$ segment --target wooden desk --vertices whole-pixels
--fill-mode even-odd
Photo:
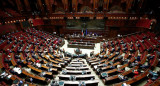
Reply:
[[[50,68],[44,65],[41,65],[41,68],[47,69],[48,70]],[[58,72],[57,69],[53,68],[51,68],[51,72],[52,71]]]
[[[20,53],[20,58],[22,62],[23,59],[23,63],[26,64],[27,64],[26,59],[25,61],[24,57],[22,53]]]
[[[75,44],[68,44],[68,47],[71,48],[76,48],[89,49],[94,49],[95,45],[87,45]]]
[[[117,69],[113,69],[105,72],[108,74],[108,75],[117,71],[118,73],[118,69],[116,68]],[[120,67],[119,68],[120,69],[122,69],[128,66],[128,64],[125,64]]]
[[[2,49],[5,51],[7,51],[8,47],[11,45],[9,44],[8,44]]]
[[[42,59],[43,60],[39,55],[38,53],[35,53],[36,56],[38,56],[38,59]]]
[[[48,54],[53,60],[54,58],[49,52]]]
[[[50,58],[45,55],[42,56],[47,60],[50,60],[48,59]]]
[[[32,48],[33,50],[33,44],[29,47],[29,51],[31,51]]]
[[[38,76],[36,76],[32,74],[27,72],[28,71],[22,70],[22,73],[27,76],[31,77],[38,80],[45,81],[46,79],[46,78]]]
[[[97,65],[98,68],[104,67],[104,64],[108,65],[110,62],[111,61],[106,60],[106,62],[101,64]],[[120,61],[122,60],[118,58],[120,55],[116,57],[112,60],[113,64],[116,60]]]
[[[41,73],[43,71],[40,69],[36,68],[31,65],[27,65],[28,67],[37,72]]]
[[[51,65],[56,68],[61,69],[61,66],[60,66],[56,64]],[[49,62],[42,59],[45,64],[46,64],[48,63]]]
[[[155,56],[151,64],[152,67],[155,67],[158,63],[158,56],[155,51],[154,54]]]
[[[159,79],[155,81],[149,86],[159,86],[160,84],[160,79]]]
[[[107,59],[111,59],[117,54],[115,52]]]
[[[66,67],[67,70],[89,70],[89,68],[87,67]]]
[[[88,62],[94,60],[96,60],[98,58],[96,57],[93,58],[89,57],[87,59]]]
[[[83,64],[83,62],[72,62],[69,64]]]
[[[132,84],[140,80],[145,77],[146,77],[149,72],[149,70],[148,68],[145,72],[139,75],[138,76],[126,81],[119,83],[113,85],[115,86],[119,86],[123,84],[124,83],[128,84]]]
[[[91,64],[92,68],[95,64],[96,65],[106,62],[104,61],[108,61],[105,59],[104,60],[100,60],[96,62],[92,62]]]
[[[51,60],[50,58],[50,61],[56,64],[60,63],[54,60]]]
[[[143,54],[143,58],[141,60],[140,64],[142,64],[143,65],[146,61],[148,52],[146,50]]]
[[[32,56],[30,52],[29,54],[29,58],[31,58],[31,61],[34,62],[36,61]]]
[[[67,66],[72,67],[86,67],[88,65],[81,64],[83,65],[77,64],[70,64]]]
[[[85,62],[81,59],[73,59],[72,62]]]
[[[23,52],[26,48],[27,44],[26,42],[22,48],[22,50]]]
[[[19,43],[17,43],[13,49],[12,50],[12,51],[17,52],[17,48],[19,45]]]
[[[107,77],[105,78],[104,81],[105,84],[111,81],[118,79],[119,81],[119,77],[118,76],[119,74],[113,76]],[[126,71],[122,73],[121,74],[121,75],[125,76],[131,73],[132,73],[133,70],[138,69],[138,66],[136,66],[136,67],[129,70],[130,71]]]
[[[74,75],[81,74],[84,72],[84,71],[79,71],[75,70],[75,71],[66,70],[66,74],[74,74],[72,75],[76,74]],[[85,72],[87,73],[84,74],[91,74],[91,71],[90,70],[86,70]]]
[[[106,62],[98,65],[95,65],[99,68],[105,67],[104,66],[104,64],[108,65],[109,63],[109,61]],[[97,69],[95,67],[94,65],[94,69]]]
[[[16,66],[17,64],[15,60],[14,53],[9,54],[11,55],[11,62],[13,66]]]
[[[83,82],[88,86],[88,85],[91,86],[98,86],[99,80],[90,80],[86,81],[80,81]],[[73,86],[71,85],[75,86],[79,86],[79,83],[81,82],[77,81],[62,81],[64,82],[64,86]]]
[[[112,65],[111,65],[109,66],[100,68],[103,70],[101,71],[104,71],[111,67]],[[120,62],[117,62],[113,64],[113,66],[115,66],[121,64]]]
[[[44,72],[40,69],[36,68],[31,65],[27,65],[28,67],[35,71],[39,73]],[[52,75],[52,72],[50,72],[44,71],[46,75]]]
[[[24,82],[24,84],[28,84],[28,86],[37,86],[32,84],[28,82],[27,82],[19,77],[15,75],[13,75],[7,70],[5,71],[10,75],[12,75],[10,78],[12,81],[16,80],[16,79],[20,81],[20,80]]]
[[[89,62],[90,64],[100,61],[100,59],[98,58],[90,61]]]
[[[95,76],[93,75],[76,75],[75,78],[76,76],[76,80],[90,80],[92,77],[94,80]],[[69,80],[71,76],[72,75],[58,75],[59,79],[62,80]]]
[[[62,67],[58,65],[54,64],[53,63],[53,67],[58,68],[60,68],[61,70]]]
[[[3,53],[1,54],[0,55],[0,69],[4,67],[4,63],[3,65],[4,62],[3,61],[3,55],[4,57]]]

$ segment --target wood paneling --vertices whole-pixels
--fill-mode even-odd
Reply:
[[[65,26],[66,25],[66,21],[63,19],[52,19],[51,22],[52,25],[64,25]]]
[[[104,25],[108,26],[121,27],[136,27],[137,20],[106,20],[106,24]]]
[[[30,5],[28,1],[29,0],[24,0],[25,8],[26,6],[27,11],[31,11]]]

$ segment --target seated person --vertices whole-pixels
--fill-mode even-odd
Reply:
[[[116,52],[115,57],[116,57],[121,53],[118,52]]]
[[[23,81],[21,79],[18,84],[18,86],[22,86],[23,85]]]
[[[85,82],[81,82],[80,80],[79,85],[80,86],[86,86]]]
[[[133,52],[136,50],[134,48],[130,48],[130,52],[134,53]]]
[[[22,72],[22,70],[18,67],[14,67],[13,70],[16,74],[21,74]]]
[[[98,68],[96,69],[98,73],[101,72],[101,68]]]
[[[39,63],[35,63],[35,64],[39,69],[41,66],[41,64]]]
[[[139,42],[138,44],[136,44],[137,47],[141,47],[140,46]]]
[[[154,54],[153,56],[148,55],[150,56],[147,56],[148,60],[150,60],[154,58]]]
[[[41,78],[42,77],[46,75],[46,74],[47,73],[43,72],[41,73],[40,74]]]
[[[17,59],[17,63],[19,64],[23,64],[22,63],[21,59]]]
[[[124,83],[123,82],[122,86],[131,86],[131,85]]]
[[[108,73],[104,72],[100,74],[102,75],[100,76],[104,77],[108,77],[109,76]]]
[[[116,67],[113,65],[112,64],[110,68],[113,69]]]
[[[83,75],[88,73],[86,71],[82,71],[82,75]]]
[[[59,86],[58,82],[56,81],[51,81],[53,82],[49,85],[54,86]]]
[[[150,48],[146,50],[149,52],[151,52],[152,48],[153,47],[148,47]]]
[[[150,70],[149,73],[149,75],[150,73],[152,77],[151,78],[152,80],[156,80],[158,78],[158,74],[157,73]]]
[[[133,67],[138,65],[138,61],[135,61],[133,62],[128,66]]]
[[[8,72],[7,74],[4,70],[4,72],[0,74],[0,78],[4,78],[4,77],[8,76]]]
[[[124,72],[122,69],[118,68],[117,67],[118,71],[119,72],[121,73]]]
[[[78,47],[75,51],[76,54],[80,54],[81,52],[79,48]]]
[[[94,55],[94,51],[93,50],[90,54],[90,56],[93,56]]]
[[[99,55],[100,59],[101,58],[105,57],[103,55]]]
[[[142,60],[140,58],[141,55],[138,56],[134,58],[138,61]]]
[[[137,77],[139,75],[139,71],[137,70],[133,70],[134,76],[135,77]]]
[[[123,81],[126,81],[127,79],[127,77],[122,75],[118,75],[119,79]]]
[[[70,75],[69,80],[71,81],[72,80],[76,80],[76,76],[72,75]]]
[[[125,71],[128,71],[132,68],[127,67],[125,67]]]
[[[127,51],[127,49],[129,48],[125,47],[124,46],[123,51]]]
[[[67,73],[66,70],[62,70],[62,74],[66,74]]]
[[[104,63],[103,66],[104,67],[106,67],[108,65]]]
[[[140,65],[140,68],[143,68],[141,69],[145,68],[149,68],[150,67],[150,63],[148,62],[145,64]]]
[[[115,50],[115,48],[112,48],[111,51],[112,54]]]
[[[122,59],[124,57],[120,55],[119,57],[118,55],[118,59]]]

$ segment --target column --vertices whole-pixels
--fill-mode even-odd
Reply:
[[[44,13],[44,10],[43,5],[41,0],[37,0],[37,2],[39,10],[43,11],[41,12]]]
[[[126,3],[127,4],[126,8],[126,12],[128,12],[128,9],[130,9],[132,5],[133,0],[127,0]]]
[[[107,0],[107,12],[109,9],[109,0]]]
[[[52,13],[52,6],[50,2],[48,1],[50,0],[45,0],[46,5],[47,7],[47,11],[48,9],[49,13]]]
[[[109,0],[104,0],[104,6],[103,4],[104,11],[108,11],[109,5]]]
[[[93,11],[96,11],[94,12],[98,11],[98,7],[97,9],[98,5],[98,0],[92,0],[94,1],[93,4]]]
[[[64,9],[66,13],[68,10],[68,0],[64,0]]]
[[[29,0],[24,0],[25,6],[27,10],[27,11],[31,11],[30,5],[28,1]]]
[[[17,7],[20,12],[24,9],[22,9],[22,5],[20,1],[21,0],[16,0]]]
[[[73,12],[77,12],[78,1],[76,0],[72,0],[72,6]]]

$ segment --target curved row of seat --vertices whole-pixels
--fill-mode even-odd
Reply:
[[[55,86],[90,86],[95,85],[93,86],[98,86],[99,80],[95,79],[95,76],[91,74],[91,70],[90,70],[88,66],[87,68],[86,61],[85,63],[84,59],[80,58],[75,58],[77,59],[73,59],[70,63],[66,68],[67,69],[62,70],[62,72],[59,76],[58,74],[59,81],[52,82],[52,84],[50,85]]]
[[[36,85],[45,85],[49,84],[51,79],[53,79],[58,72],[66,65],[71,59],[67,57],[63,57],[64,51],[58,48],[64,42],[62,38],[52,36],[52,34],[47,33],[33,29],[27,29],[25,32],[21,31],[2,36],[1,42],[0,46],[2,46],[1,49],[0,59],[1,63],[0,66],[1,70],[0,74],[1,78],[0,77],[1,81],[0,84],[5,86],[10,85],[17,84],[21,86],[22,85],[31,85],[29,86]],[[10,81],[9,83],[7,82]]]
[[[101,43],[101,49],[100,53],[94,55],[90,57],[88,57],[88,62],[97,74],[98,75],[99,75],[103,82],[108,85],[120,86],[125,83],[126,84],[135,85],[140,84],[136,82],[138,82],[143,81],[145,77],[145,79],[152,79],[152,82],[158,83],[158,81],[157,81],[159,76],[158,73],[152,72],[159,62],[158,60],[159,58],[158,51],[159,53],[159,45],[160,43],[155,39],[159,38],[155,36],[154,33],[149,32],[145,33],[147,34],[141,33],[134,35],[132,35],[120,38],[114,39]],[[151,85],[152,85],[152,83],[148,84],[146,82],[146,86]],[[150,77],[147,75],[151,74],[152,76]],[[156,73],[155,74],[155,75],[152,74]]]
[[[0,69],[1,69],[0,74],[0,85],[4,86],[17,84],[21,86],[22,85],[28,85],[32,86],[39,85],[46,85],[50,84],[54,86],[55,84],[68,86],[72,84],[77,86],[80,85],[95,85],[97,86],[99,81],[95,79],[95,75],[91,75],[91,71],[83,60],[79,59],[72,60],[73,55],[71,55],[64,51],[58,48],[64,44],[64,40],[57,36],[53,36],[52,34],[37,30],[30,28],[32,29],[26,29],[25,31],[21,31],[2,36],[0,40],[0,62],[1,60]],[[100,53],[94,55],[86,58],[88,63],[90,64],[93,69],[102,80],[105,84],[119,86],[125,83],[131,85],[135,85],[140,84],[136,82],[144,81],[144,79],[148,79],[148,82],[145,83],[145,86],[149,86],[149,85],[153,86],[159,84],[159,74],[154,71],[157,64],[159,64],[159,44],[160,37],[156,37],[155,33],[148,32],[146,33],[141,33],[120,38],[109,40],[101,43],[101,49]],[[62,74],[58,76],[60,80],[58,81],[52,81],[55,77],[62,69],[62,73]],[[75,57],[80,57],[80,55],[78,56],[76,55]],[[62,68],[67,68],[65,70]],[[70,56],[72,57],[65,57]]]

